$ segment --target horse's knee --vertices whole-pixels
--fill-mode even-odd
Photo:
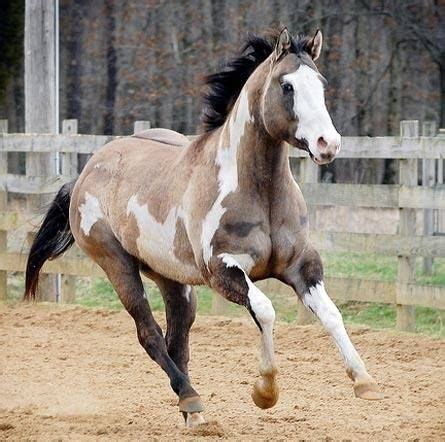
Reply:
[[[323,281],[323,267],[321,259],[317,251],[311,247],[310,247],[288,267],[282,276],[284,281],[293,287],[295,291],[302,301],[304,302],[304,296],[309,293],[310,289],[315,287]]]

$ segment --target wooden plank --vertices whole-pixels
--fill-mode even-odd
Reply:
[[[321,183],[304,183],[300,185],[308,205],[363,207],[390,208],[398,208],[403,207],[417,209],[427,208],[445,210],[445,187],[426,188],[422,187],[413,187],[393,185],[372,185]],[[7,189],[11,192],[35,194],[55,193],[65,183],[70,181],[72,177],[66,174],[49,178],[42,176],[28,176],[9,174],[0,176],[0,189]]]
[[[397,314],[396,323],[396,329],[406,331],[415,331],[415,310],[413,306],[404,306],[402,300],[406,293],[409,289],[409,285],[415,282],[415,257],[408,255],[398,257],[398,269],[396,289],[396,310]],[[401,159],[399,162],[399,180],[401,185],[412,186],[416,186],[418,178],[418,164],[417,159]],[[399,234],[407,237],[416,235],[416,213],[414,209],[401,208],[399,212]],[[401,137],[405,139],[419,136],[419,121],[411,120],[400,122],[400,131]]]
[[[326,280],[326,286],[329,293],[336,301],[353,301],[366,302],[389,303],[395,303],[395,294],[396,292],[394,283],[376,280],[369,280],[350,278],[344,278],[328,277]]]
[[[379,185],[342,184],[330,183],[302,183],[300,186],[306,201],[309,205],[332,206],[362,207],[383,208],[398,208],[403,207],[417,209],[429,208],[434,209],[445,209],[445,187],[426,188],[418,186]]]
[[[397,302],[406,305],[419,306],[445,310],[445,287],[439,286],[432,286],[412,284],[408,284],[406,288],[404,286],[397,298]]]
[[[21,134],[4,134],[0,135],[0,152],[30,152],[45,153],[59,151],[59,152],[89,154],[93,153],[105,144],[115,139],[122,138],[118,136],[92,135],[83,135],[45,134],[29,133]]]
[[[396,159],[422,159],[424,158],[437,159],[445,157],[445,140],[435,137],[416,137],[412,138],[388,137],[342,137],[342,146],[337,158],[374,158],[387,159],[391,158]],[[307,152],[295,148],[290,148],[290,157],[304,158],[308,156]]]
[[[399,185],[371,185],[349,184],[325,183],[310,184],[302,183],[300,187],[307,203],[311,205],[332,206],[369,207],[381,207],[385,208],[398,207],[398,195]]]
[[[399,191],[399,207],[404,208],[421,209],[425,208],[436,209],[445,209],[445,187],[437,187],[431,188],[406,186],[402,185]]]
[[[67,256],[63,256],[53,261],[47,261],[42,269],[42,273],[53,273],[51,274],[62,273],[70,275],[92,277],[105,277],[105,274],[100,267],[87,257],[81,258],[72,258]],[[0,253],[0,269],[8,271],[14,271],[23,272],[25,271],[27,255],[13,252],[7,253]]]
[[[31,195],[30,197],[48,194],[54,195],[59,190],[62,185],[71,180],[71,177],[59,175],[57,176],[53,173],[45,175],[31,175],[31,171],[27,176],[10,174],[0,176],[0,190]],[[39,200],[36,200],[27,210],[31,212],[38,212],[45,204]]]
[[[342,137],[342,148],[337,158],[368,158],[421,159],[425,158],[436,159],[445,158],[445,139],[440,137],[417,137],[413,139],[401,139],[397,137]],[[93,153],[99,148],[110,141],[123,137],[117,136],[93,135],[60,135],[29,132],[25,134],[0,134],[0,151],[19,152],[52,152],[56,151],[84,153],[85,154]],[[307,152],[294,148],[290,148],[290,157],[308,158]],[[191,140],[196,138],[195,134],[187,137]]]
[[[0,271],[0,300],[6,300],[7,296],[7,271]],[[7,152],[0,152],[0,176],[7,174],[8,166],[8,156]],[[7,250],[7,229],[3,229],[0,225],[0,253],[5,253]],[[4,189],[0,189],[0,212],[7,210],[7,191]],[[0,133],[7,133],[8,129],[8,120],[0,120]]]
[[[389,256],[414,256],[445,257],[445,236],[404,236],[385,234],[369,234],[342,232],[311,231],[310,236],[313,243],[316,248],[323,251],[336,252],[344,253],[349,252],[384,255]]]
[[[35,214],[33,215],[25,213],[20,212],[6,211],[0,211],[0,230],[12,231],[20,228],[24,228],[28,232],[35,231],[43,219],[42,215]]]

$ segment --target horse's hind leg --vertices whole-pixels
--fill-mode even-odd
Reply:
[[[151,277],[156,283],[160,290],[164,300],[166,313],[167,325],[167,329],[165,339],[168,353],[177,366],[184,374],[188,375],[189,349],[189,333],[196,315],[197,300],[192,287],[156,275]],[[187,426],[192,426],[199,423],[203,423],[204,419],[201,413],[184,413],[183,414]]]
[[[191,286],[181,284],[174,281],[163,278],[156,281],[164,300],[166,313],[167,329],[165,339],[168,353],[178,367],[184,374],[188,375],[189,349],[189,333],[195,319],[197,303],[195,294]]]
[[[81,238],[77,241],[83,249],[94,258],[97,263],[103,268],[119,296],[121,301],[134,320],[136,325],[139,341],[148,354],[167,373],[172,388],[179,397],[179,407],[181,412],[194,413],[201,412],[203,408],[199,395],[192,387],[186,374],[178,368],[168,353],[166,344],[161,329],[154,319],[144,294],[144,290],[139,271],[139,262],[125,251],[110,231],[104,226],[100,233],[96,231],[93,237]]]

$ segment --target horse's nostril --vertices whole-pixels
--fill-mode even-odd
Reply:
[[[320,156],[322,160],[331,161],[334,155],[331,153],[321,153]]]
[[[325,150],[328,144],[324,138],[323,137],[319,137],[318,142],[317,140],[318,148],[321,150]]]

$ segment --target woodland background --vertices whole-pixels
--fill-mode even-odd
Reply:
[[[341,134],[368,136],[398,135],[400,119],[435,120],[440,127],[445,127],[445,2],[441,0],[336,0],[289,1],[278,0],[60,0],[60,118],[78,118],[80,133],[105,134],[131,134],[134,120],[150,120],[153,126],[167,127],[188,134],[196,133],[201,109],[202,76],[216,70],[239,49],[246,35],[283,24],[293,32],[314,33],[319,27],[324,33],[324,47],[318,66],[328,80],[327,103],[335,124]],[[24,0],[0,0],[0,117],[9,119],[10,132],[24,131],[23,48]],[[382,160],[338,160],[324,170],[324,179],[340,182],[360,182],[381,183],[394,181],[394,166]]]

